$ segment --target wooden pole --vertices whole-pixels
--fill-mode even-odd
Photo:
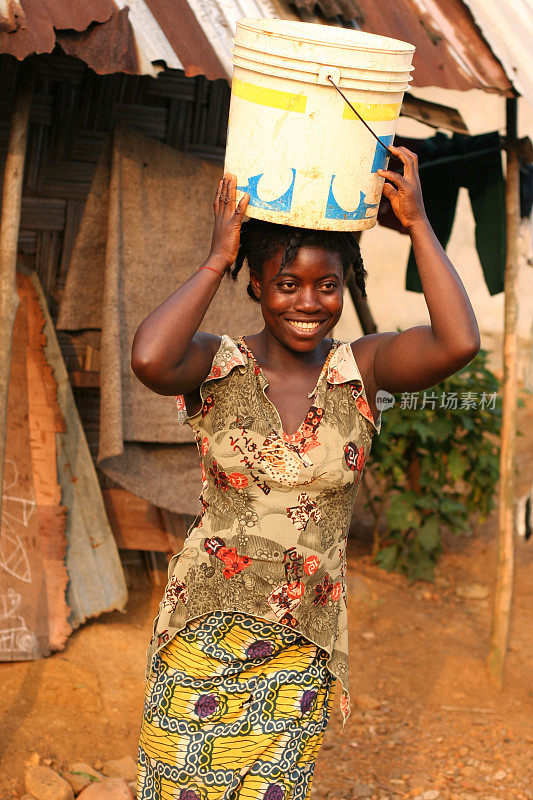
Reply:
[[[368,303],[367,298],[363,298],[361,292],[356,284],[354,275],[351,270],[345,283],[349,292],[364,335],[371,334],[377,332],[377,326],[374,320]],[[358,244],[361,237],[361,231],[354,234]]]
[[[349,274],[346,283],[349,292],[364,335],[377,332],[377,326],[374,320],[366,298],[363,298],[361,293],[355,282],[353,274]]]
[[[518,268],[519,264],[518,242],[520,214],[519,201],[519,163],[517,133],[517,97],[506,100],[507,124],[506,220],[506,256],[504,294],[503,388],[498,522],[498,547],[496,581],[488,662],[489,674],[498,687],[502,689],[510,625],[513,588],[514,560],[514,477],[516,445],[517,367]]]
[[[13,329],[18,303],[16,287],[16,266],[25,157],[34,80],[34,70],[32,62],[23,62],[19,67],[13,108],[11,117],[9,141],[4,170],[0,224],[0,522],[1,520],[6,433],[7,425],[7,401],[11,356]]]

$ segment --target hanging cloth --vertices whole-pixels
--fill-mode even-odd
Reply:
[[[456,134],[451,137],[439,132],[434,136],[417,144],[416,151],[419,157],[421,183],[427,216],[441,245],[445,248],[450,237],[454,221],[459,187],[468,189],[475,225],[475,243],[490,296],[503,292],[504,283],[506,243],[505,226],[505,187],[502,167],[500,137],[497,131],[490,133],[468,137]],[[409,291],[423,292],[413,252],[411,247],[407,268],[405,288]],[[414,140],[409,140],[407,147],[414,149],[411,145]],[[439,162],[432,167],[431,161]]]

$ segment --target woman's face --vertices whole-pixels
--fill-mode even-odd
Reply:
[[[313,350],[336,324],[340,318],[343,306],[343,274],[341,258],[339,254],[318,246],[301,246],[293,260],[285,266],[281,273],[276,277],[283,254],[282,248],[270,259],[264,262],[261,278],[252,272],[250,278],[254,292],[260,300],[266,327],[282,343],[291,349],[302,352]]]

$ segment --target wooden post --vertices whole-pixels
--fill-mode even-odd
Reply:
[[[10,127],[10,133],[4,171],[0,225],[0,519],[1,521],[7,415],[7,401],[11,356],[13,329],[18,303],[16,287],[16,268],[24,167],[31,104],[33,93],[34,71],[32,62],[23,62],[19,67]]]
[[[488,662],[490,677],[502,689],[510,624],[513,589],[514,559],[514,479],[516,443],[517,375],[518,268],[519,264],[518,241],[520,213],[519,204],[519,161],[517,139],[517,98],[506,100],[507,125],[506,211],[506,257],[504,291],[503,387],[498,524],[498,547],[496,581]]]
[[[348,289],[364,335],[371,334],[377,332],[377,326],[374,320],[366,298],[363,298],[358,286],[356,285],[353,273],[350,273],[346,281],[346,285]]]
[[[373,318],[368,302],[367,298],[363,298],[361,293],[355,282],[355,276],[351,270],[345,283],[349,292],[364,335],[371,334],[377,332],[377,326]],[[361,232],[355,232],[354,236],[359,244]]]

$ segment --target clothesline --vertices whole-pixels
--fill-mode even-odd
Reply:
[[[439,166],[446,164],[453,163],[463,160],[472,158],[501,151],[502,147],[491,147],[476,151],[472,153],[460,154],[461,155],[448,156],[419,164],[419,170],[432,167]]]

